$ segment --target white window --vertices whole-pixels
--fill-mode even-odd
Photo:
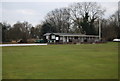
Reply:
[[[51,39],[55,39],[55,35],[53,35],[52,34]]]
[[[46,36],[46,39],[49,39],[49,36]]]
[[[59,40],[59,37],[56,37],[56,40]]]

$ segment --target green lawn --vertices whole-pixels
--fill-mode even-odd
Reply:
[[[118,43],[106,43],[104,44],[91,44],[71,45],[57,45],[37,46],[33,46],[13,47],[3,47],[3,51],[2,55],[3,59],[3,79],[117,79],[118,77]]]

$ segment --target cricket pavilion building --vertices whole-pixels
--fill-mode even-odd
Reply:
[[[44,33],[45,39],[46,39],[48,43],[62,43],[60,44],[65,43],[93,43],[99,41],[99,36],[93,35],[77,34],[69,33],[46,33],[45,35]]]

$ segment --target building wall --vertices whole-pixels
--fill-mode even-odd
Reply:
[[[48,42],[50,43],[78,43],[89,42],[90,43],[100,41],[98,39],[100,38],[96,37],[74,37],[64,36],[60,36],[59,42],[56,41],[58,40],[54,39],[53,42]],[[50,40],[52,39],[47,39]]]

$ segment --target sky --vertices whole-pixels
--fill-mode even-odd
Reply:
[[[18,2],[17,2],[13,0],[10,1],[6,0],[5,1],[1,1],[0,6],[0,13],[2,13],[2,15],[0,17],[1,20],[0,21],[10,23],[12,25],[16,23],[18,21],[27,21],[34,26],[41,23],[41,21],[43,21],[48,12],[57,8],[68,7],[71,3],[72,5],[73,1],[67,1],[66,2],[57,0],[55,1],[47,1],[41,2],[43,1],[38,2],[35,0],[34,1],[32,0],[28,1],[24,0],[24,1],[22,0]],[[102,8],[105,8],[106,10],[104,17],[105,18],[107,18],[118,10],[118,1],[110,0],[109,2],[109,0],[105,2],[100,1],[102,2],[98,2],[98,4],[100,4]],[[90,1],[92,0],[87,0]],[[74,1],[74,3],[75,2],[77,1]]]

